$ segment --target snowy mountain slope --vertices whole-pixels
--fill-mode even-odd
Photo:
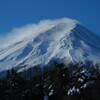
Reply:
[[[77,62],[87,60],[92,60],[95,62],[99,62],[100,54],[100,38],[86,28],[84,27],[78,22],[74,20],[66,18],[62,18],[64,19],[55,20],[47,22],[44,22],[42,26],[41,24],[41,27],[37,25],[37,29],[31,32],[33,33],[26,37],[25,37],[22,39],[13,43],[5,48],[2,48],[1,52],[0,50],[0,71],[11,69],[13,67],[14,67],[19,70],[17,71],[22,71],[31,67],[32,66],[40,64],[43,65],[47,64],[52,60],[60,59],[65,63],[67,63],[71,61],[73,62]],[[28,65],[28,67],[23,67],[24,65]]]

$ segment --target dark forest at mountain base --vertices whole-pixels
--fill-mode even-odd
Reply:
[[[31,78],[32,70],[30,70],[30,78],[27,80],[24,76],[24,78],[18,73],[13,69],[9,71],[7,71],[6,77],[0,80],[0,100],[100,100],[100,79],[99,64],[92,65],[94,64],[91,62],[86,62],[85,64],[81,63],[75,64],[72,63],[66,66],[66,65],[55,62],[52,66],[45,66],[43,69],[39,66],[34,67],[35,69],[35,71],[41,70],[42,73],[34,75]]]

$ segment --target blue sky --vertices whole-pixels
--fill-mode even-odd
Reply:
[[[71,18],[75,19],[79,21],[85,26],[94,32],[100,35],[100,0],[0,0],[0,35],[2,35],[6,34],[11,31],[14,27],[21,27],[27,24],[36,23],[40,21],[40,20],[47,19],[53,19],[65,17]]]

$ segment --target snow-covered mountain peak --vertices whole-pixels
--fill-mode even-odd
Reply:
[[[30,35],[29,33],[29,36],[23,38],[23,40],[33,38],[31,39],[38,37],[36,36],[40,36],[41,35],[43,37],[42,35],[49,36],[48,35],[52,36],[56,34],[54,33],[58,33],[56,32],[60,33],[60,31],[65,31],[66,29],[66,33],[70,32],[71,30],[75,28],[78,23],[79,25],[79,22],[78,21],[67,18],[61,18],[63,19],[49,20],[41,21],[38,25],[37,23],[37,27],[33,30],[32,31]],[[63,35],[65,34],[60,34]],[[50,36],[49,38],[51,38]]]
[[[11,34],[5,37],[4,36],[3,42],[1,37],[0,42],[4,43],[3,45],[1,44],[0,50],[7,47],[8,45],[8,47],[17,43],[18,42],[25,41],[32,38],[33,39],[43,33],[54,31],[59,31],[60,29],[60,31],[65,29],[66,27],[67,32],[71,30],[79,23],[78,21],[67,18],[61,18],[63,19],[48,20],[43,20],[36,24],[29,24],[20,28],[14,28],[11,32]]]
[[[71,61],[73,62],[77,62],[87,60],[92,60],[95,62],[99,62],[100,54],[100,45],[99,47],[100,42],[100,38],[97,36],[95,34],[84,27],[78,22],[74,20],[66,18],[62,18],[62,19],[53,20],[49,20],[41,21],[39,24],[31,26],[31,28],[28,27],[28,30],[26,27],[24,31],[19,31],[17,32],[21,32],[24,34],[23,32],[27,33],[28,35],[23,36],[22,38],[18,39],[5,48],[1,51],[0,52],[0,71],[11,69],[13,67],[17,69],[19,70],[17,71],[22,71],[31,67],[35,65],[41,64],[42,65],[48,64],[51,61],[60,59],[62,62],[67,63]],[[26,67],[22,67],[26,65],[28,66]]]

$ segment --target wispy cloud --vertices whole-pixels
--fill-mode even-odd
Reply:
[[[32,31],[35,27],[35,25],[33,24],[29,25],[31,24],[24,26],[20,28],[13,28],[11,32],[10,33],[6,33],[6,35],[4,36],[1,35],[0,38],[0,49],[5,47],[13,43],[22,39],[22,38],[26,37],[32,33]]]
[[[43,32],[51,28],[56,24],[60,22],[58,21],[62,21],[63,19],[64,23],[66,21],[70,21],[70,19],[66,18],[62,18],[62,20],[60,19],[61,20],[57,19],[52,21],[53,20],[44,20],[40,21],[38,24],[28,24],[24,26],[17,28],[13,28],[11,32],[7,33],[7,35],[6,36],[2,36],[1,34],[0,39],[0,49],[2,49],[12,44],[25,38],[26,37],[30,36],[28,35],[33,35],[34,38],[37,34],[40,34],[40,32]]]
[[[41,21],[37,24],[28,24],[24,26],[17,28],[13,28],[11,32],[7,33],[6,34],[5,36],[1,35],[0,36],[0,49],[4,48],[12,44],[25,38],[25,37],[29,37],[28,36],[33,34],[33,36],[37,35],[39,32],[45,30],[47,26],[48,26],[51,21],[49,20],[43,20],[45,21]]]

